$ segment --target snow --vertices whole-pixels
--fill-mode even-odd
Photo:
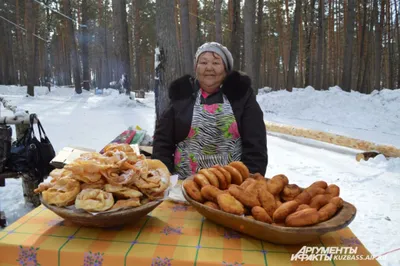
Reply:
[[[304,187],[319,179],[339,185],[342,198],[356,206],[357,215],[349,227],[372,254],[376,256],[400,248],[400,158],[387,159],[381,155],[367,161],[356,162],[355,155],[358,151],[316,141],[269,132],[268,141],[269,164],[267,171],[268,178],[279,173],[286,174],[291,182]],[[26,87],[10,86],[0,86],[0,94],[17,106],[20,113],[25,110],[38,115],[54,147],[57,151],[66,146],[79,146],[99,150],[120,133],[129,127],[138,125],[152,134],[155,122],[154,93],[147,93],[145,99],[132,100],[112,89],[107,89],[100,95],[85,91],[81,95],[77,95],[72,88],[58,87],[49,92],[46,87],[35,87],[36,97],[26,97]],[[264,112],[264,119],[268,121],[320,130],[366,140],[381,144],[393,145],[400,149],[400,90],[384,90],[367,95],[356,92],[344,92],[335,86],[326,91],[317,91],[310,87],[302,89],[297,87],[291,93],[284,91],[273,91],[268,88],[260,89],[257,98]],[[23,200],[21,180],[6,179],[6,187],[0,189],[1,208],[5,211],[9,224],[32,209]],[[381,265],[400,265],[400,250],[378,258]],[[1,115],[11,115],[11,112],[1,107]]]
[[[349,93],[343,91],[337,87],[333,87],[326,91],[322,91],[314,90],[311,86],[304,89],[299,89],[295,88],[292,93],[284,91],[265,93],[258,96],[258,101],[262,105],[265,112],[265,119],[269,121],[315,129],[347,136],[353,136],[382,144],[390,144],[400,148],[400,133],[399,129],[400,121],[400,95],[399,90],[390,90],[374,91],[372,94],[368,95],[353,91]]]

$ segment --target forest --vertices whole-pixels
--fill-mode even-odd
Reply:
[[[95,88],[107,88],[119,81],[122,74],[126,74],[130,91],[152,91],[156,87],[160,88],[160,97],[166,96],[165,89],[172,80],[184,74],[193,74],[193,57],[198,46],[207,41],[217,41],[228,47],[234,58],[234,68],[245,72],[251,77],[255,93],[258,88],[269,87],[274,90],[300,88],[311,86],[318,90],[325,90],[338,84],[345,91],[358,91],[366,94],[385,88],[392,89],[400,87],[400,52],[399,1],[385,0],[154,0],[1,0],[0,11],[0,84],[15,84],[26,86],[28,95],[34,95],[34,86],[70,86],[78,92]]]

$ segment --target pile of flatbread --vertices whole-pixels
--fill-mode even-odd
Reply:
[[[146,159],[144,155],[136,153],[129,144],[119,144],[113,143],[107,145],[101,153],[93,152],[85,153],[71,163],[66,165],[61,169],[55,169],[50,174],[50,182],[46,181],[42,183],[35,189],[35,193],[42,193],[42,198],[46,203],[60,207],[67,207],[75,204],[75,209],[81,209],[91,212],[102,212],[117,209],[131,207],[137,207],[147,203],[150,201],[164,198],[164,193],[170,185],[170,173],[168,169],[161,161],[157,160]]]

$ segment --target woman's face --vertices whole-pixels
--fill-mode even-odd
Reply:
[[[209,93],[214,92],[220,86],[226,75],[224,63],[222,59],[218,54],[210,52],[205,52],[199,56],[196,68],[196,75],[202,89]]]

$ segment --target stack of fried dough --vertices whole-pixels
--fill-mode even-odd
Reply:
[[[212,208],[236,215],[279,226],[296,227],[301,227],[314,225],[328,220],[334,216],[343,205],[343,200],[339,197],[340,189],[337,185],[333,184],[328,185],[325,181],[317,181],[306,188],[301,188],[295,184],[290,184],[288,179],[284,174],[275,175],[270,179],[263,176],[258,173],[254,174],[250,174],[248,169],[242,162],[233,162],[226,166],[221,166],[217,165],[207,169],[203,169],[193,176],[193,178],[184,182],[183,186],[187,194],[194,200]]]
[[[42,198],[46,203],[60,207],[74,205],[78,209],[82,209],[91,212],[101,212],[114,209],[137,207],[147,203],[164,197],[165,190],[169,187],[170,181],[170,174],[167,167],[160,160],[154,160],[146,159],[144,155],[137,155],[129,144],[121,144],[113,143],[107,145],[101,153],[93,152],[83,154],[78,158],[69,164],[65,165],[62,169],[54,169],[50,174],[51,180],[41,183],[35,191],[35,193],[42,193]]]

